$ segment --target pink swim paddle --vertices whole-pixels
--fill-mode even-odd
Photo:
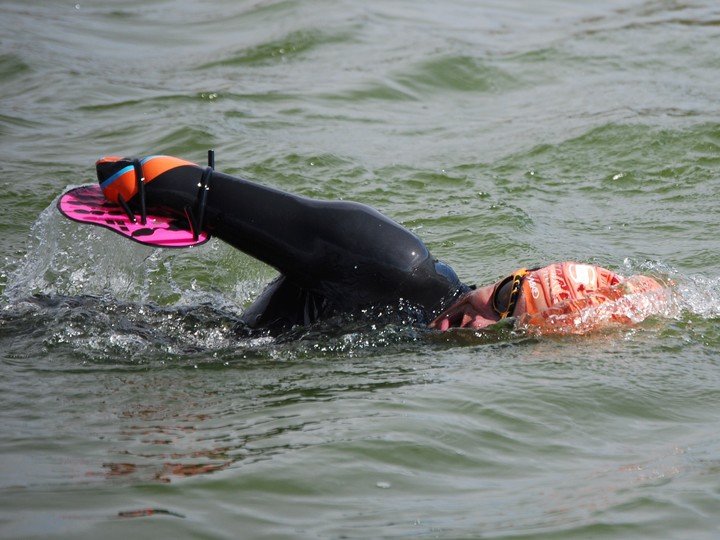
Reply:
[[[195,239],[187,223],[181,219],[175,217],[154,215],[148,214],[144,225],[138,220],[133,221],[119,205],[110,202],[105,198],[100,185],[91,185],[72,189],[61,196],[57,205],[60,212],[68,218],[81,223],[87,223],[107,228],[125,237],[145,245],[166,248],[180,248],[203,244],[209,240],[210,234],[201,231]]]

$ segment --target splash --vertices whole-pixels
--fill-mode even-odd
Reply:
[[[706,319],[720,318],[720,276],[710,276],[698,273],[684,273],[676,268],[659,261],[647,261],[640,263],[636,263],[629,259],[625,259],[624,266],[631,272],[645,273],[658,276],[667,284],[672,294],[670,300],[673,310],[671,317],[678,318],[689,315]]]
[[[100,228],[82,227],[62,217],[57,211],[54,202],[40,214],[32,228],[28,249],[9,274],[3,297],[8,304],[15,304],[33,296],[92,296],[142,304],[152,302],[162,306],[173,305],[181,306],[208,303],[227,308],[235,308],[253,297],[266,279],[267,272],[257,263],[244,264],[251,260],[218,241],[182,250],[163,250],[117,239],[113,234]]]
[[[58,295],[73,296],[82,294],[121,297],[143,302],[148,297],[148,274],[157,256],[152,249],[129,246],[122,242],[110,242],[106,232],[85,227],[80,235],[77,226],[61,217],[56,210],[54,203],[43,211],[32,227],[29,248],[8,278],[4,296],[11,303],[19,302],[34,295]]]
[[[582,334],[613,326],[639,323],[649,317],[683,320],[687,317],[715,318],[720,316],[720,278],[685,274],[663,263],[625,261],[623,274],[650,274],[665,284],[663,290],[626,295],[576,313],[551,313],[541,331],[521,320],[515,328],[490,329],[466,340],[466,332],[440,339],[433,332],[408,324],[381,323],[379,318],[347,319],[320,323],[309,328],[295,329],[278,338],[248,334],[240,322],[241,307],[256,297],[270,276],[265,266],[216,241],[186,250],[163,250],[120,241],[110,231],[79,226],[59,216],[54,203],[41,214],[32,229],[29,249],[9,275],[0,313],[3,334],[29,337],[12,341],[9,353],[19,357],[63,353],[83,361],[143,364],[163,364],[170,359],[193,363],[283,360],[333,356],[360,357],[417,346],[417,342],[473,345],[522,339],[540,334]]]
[[[62,217],[53,203],[39,215],[32,228],[28,247],[24,256],[14,264],[1,299],[0,316],[3,334],[18,336],[10,345],[16,357],[39,356],[65,349],[71,354],[78,353],[83,360],[100,361],[111,359],[134,363],[143,363],[173,355],[186,355],[201,351],[219,351],[237,344],[237,328],[243,304],[255,296],[265,280],[261,268],[240,254],[218,242],[183,250],[164,250],[118,240],[112,232],[93,227],[82,227]],[[257,340],[246,340],[254,347]]]
[[[720,277],[709,277],[698,274],[692,274],[694,275],[682,276],[677,279],[675,288],[677,299],[678,307],[682,310],[705,319],[711,319],[720,317]]]
[[[566,306],[554,307],[540,314],[521,317],[516,324],[518,330],[530,335],[580,335],[603,330],[637,324],[649,318],[682,320],[691,317],[710,319],[720,316],[720,277],[709,277],[695,274],[687,275],[669,265],[655,261],[635,262],[626,258],[623,264],[625,274],[632,274],[617,291],[611,291],[606,300],[596,305],[591,302],[576,309],[570,309]],[[651,276],[663,287],[646,289],[643,284],[646,280],[645,276]],[[629,294],[623,290],[627,284],[635,284],[634,290]]]
[[[620,292],[617,297],[613,297],[597,305],[591,305],[577,309],[573,306],[552,307],[542,313],[519,317],[517,328],[531,335],[558,335],[569,334],[580,335],[616,327],[623,327],[639,323],[652,316],[668,318],[676,315],[671,291],[667,287],[653,290],[627,294]]]

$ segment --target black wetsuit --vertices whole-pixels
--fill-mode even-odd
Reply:
[[[278,270],[280,274],[242,315],[247,327],[282,332],[296,325],[307,325],[336,315],[355,313],[367,308],[409,306],[415,307],[416,322],[426,324],[468,289],[450,267],[434,259],[420,239],[409,231],[369,206],[353,202],[316,200],[292,194],[213,171],[204,212],[203,229],[247,254],[264,262]],[[145,185],[147,207],[161,207],[177,214],[183,214],[185,207],[198,208],[199,183],[204,168],[188,165],[167,170]],[[98,164],[98,176],[101,182],[129,161],[123,160],[117,164]],[[137,199],[130,202],[136,208]]]

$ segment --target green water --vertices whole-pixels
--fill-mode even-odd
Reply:
[[[4,1],[0,9],[0,536],[8,538],[406,538],[720,538],[720,329],[720,256],[717,194],[720,183],[720,7],[710,0],[575,2],[569,0],[453,1],[100,1],[89,3]],[[54,209],[54,200],[66,187],[92,181],[98,156],[167,153],[202,162],[209,147],[217,149],[217,168],[308,196],[365,201],[413,230],[467,282],[487,283],[518,267],[574,258],[601,264],[623,274],[648,273],[672,280],[674,300],[668,312],[634,327],[582,337],[530,338],[504,328],[485,334],[435,334],[409,328],[349,328],[329,335],[310,333],[297,340],[239,339],[232,330],[241,311],[274,275],[271,269],[215,241],[193,250],[159,252],[65,220]]]

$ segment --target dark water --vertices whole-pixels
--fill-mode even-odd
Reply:
[[[219,538],[716,538],[720,536],[720,329],[720,265],[717,191],[720,184],[720,9],[716,2],[646,1],[344,2],[116,1],[92,2],[2,2],[0,9],[0,535],[9,538],[186,537]],[[371,204],[413,230],[467,282],[490,282],[517,267],[573,258],[598,263],[624,274],[649,273],[674,282],[672,306],[638,326],[580,337],[536,338],[503,327],[483,335],[431,332],[394,326],[296,335],[301,340],[239,339],[233,329],[241,311],[273,276],[273,271],[217,242],[186,251],[157,251],[63,220],[54,209],[55,198],[69,186],[92,181],[94,160],[105,154],[169,153],[200,162],[209,146],[218,152],[218,169],[310,196],[351,199]]]

